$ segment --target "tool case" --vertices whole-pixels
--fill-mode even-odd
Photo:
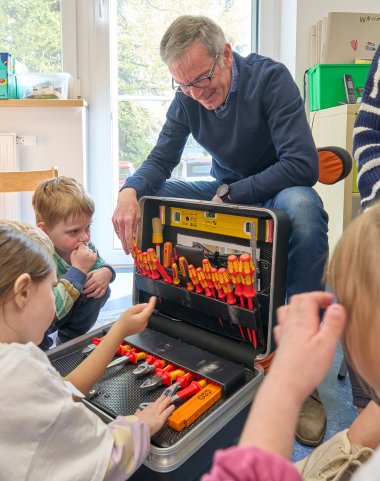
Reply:
[[[128,345],[164,361],[187,373],[192,372],[193,379],[206,381],[207,387],[199,391],[200,403],[208,396],[207,386],[217,387],[221,397],[193,420],[184,422],[185,429],[177,430],[167,424],[152,437],[150,454],[130,480],[175,480],[194,481],[209,467],[215,450],[235,443],[241,431],[251,402],[263,378],[263,369],[260,364],[273,350],[272,329],[275,322],[275,311],[285,300],[289,228],[289,222],[285,213],[279,210],[172,198],[144,197],[140,202],[142,217],[136,238],[133,303],[146,302],[152,294],[157,297],[156,308],[145,331],[125,339]],[[133,373],[144,361],[120,365],[108,369],[96,385],[91,397],[83,402],[106,422],[116,417],[133,413],[141,403],[155,401],[167,386],[163,385],[148,391],[140,388],[146,377],[138,377]],[[82,352],[92,340],[105,334],[111,325],[98,329],[49,351],[50,360],[61,374],[65,375],[81,362],[86,355]],[[202,264],[224,274],[213,284]],[[192,279],[193,267],[206,273],[205,278]],[[237,272],[232,270],[228,260],[231,255],[238,259]],[[154,250],[158,261],[154,265],[144,253]],[[156,233],[154,225],[158,218],[161,232]],[[154,272],[157,265],[164,273]],[[244,264],[247,254],[251,261]],[[177,272],[176,267],[184,260]]]

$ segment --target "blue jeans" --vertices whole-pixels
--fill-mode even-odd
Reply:
[[[324,210],[322,201],[318,195],[312,188],[299,186],[288,188],[281,191],[274,197],[261,204],[256,204],[252,207],[261,207],[282,209],[288,214],[290,221],[290,230],[287,277],[287,300],[293,294],[318,290],[324,290],[323,275],[324,267],[328,257],[328,215]],[[210,201],[214,197],[217,187],[222,183],[218,181],[201,181],[191,182],[168,180],[155,195],[162,197],[169,197]]]
[[[92,298],[88,297],[82,293],[74,303],[72,309],[61,319],[56,321],[51,325],[46,333],[42,342],[39,346],[42,350],[47,350],[52,346],[53,342],[50,335],[57,331],[57,345],[58,345],[71,340],[89,331],[93,326],[98,318],[100,309],[102,308],[110,296],[110,288],[107,288],[105,294],[99,298]]]

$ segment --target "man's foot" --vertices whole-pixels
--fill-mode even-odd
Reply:
[[[336,480],[343,481],[348,481],[356,469],[364,463],[372,455],[373,449],[351,444],[347,436],[348,429],[347,429],[336,434],[330,439],[317,448],[308,456],[294,465],[299,471],[305,481],[316,481],[327,480],[332,481]]]
[[[318,392],[316,389],[306,400],[303,404],[297,424],[295,438],[301,443],[310,446],[317,446],[322,442],[326,429],[326,413]]]

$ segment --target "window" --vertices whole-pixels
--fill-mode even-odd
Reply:
[[[14,57],[27,66],[30,71],[37,72],[62,72],[61,37],[61,9],[60,0],[6,0],[0,0],[0,39],[1,51],[10,53]]]

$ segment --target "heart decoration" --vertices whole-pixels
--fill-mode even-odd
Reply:
[[[358,46],[358,40],[351,40],[351,46],[354,51],[356,51]]]

